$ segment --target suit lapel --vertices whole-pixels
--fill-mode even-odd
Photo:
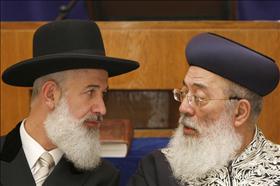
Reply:
[[[23,150],[22,147],[20,135],[19,130],[21,122],[5,137],[0,138],[2,143],[4,141],[3,147],[0,153],[1,162],[0,167],[1,165],[1,178],[0,185],[7,186],[5,185],[11,186],[26,185],[31,186],[35,186],[35,182]],[[73,164],[68,161],[63,157],[58,164],[46,180],[43,185],[46,186],[62,186],[60,185],[74,186],[83,185],[86,181],[90,173],[86,171],[84,172],[80,172],[74,168]]]
[[[16,127],[6,136],[5,137],[1,137],[1,148],[0,159],[7,162],[11,162],[17,155],[22,146],[19,130],[21,122],[19,123],[18,123]],[[2,144],[3,142],[3,146]]]
[[[11,186],[16,185],[22,185],[22,184],[26,185],[35,186],[35,183],[33,177],[22,148],[20,136],[19,131],[20,122],[6,137],[1,139],[1,140],[5,140],[2,151],[1,152],[1,181],[4,186],[7,185]]]
[[[63,157],[52,172],[48,177],[44,183],[43,185],[46,186],[59,186],[63,185],[72,186],[85,185],[83,184],[87,181],[86,180],[90,174],[87,172],[80,172],[76,169],[75,168],[72,163],[68,161]]]
[[[1,162],[1,180],[3,183],[3,185],[22,185],[24,182],[24,185],[35,186],[35,182],[34,180],[28,164],[26,158],[22,149],[18,152],[18,153],[14,160],[11,162]]]

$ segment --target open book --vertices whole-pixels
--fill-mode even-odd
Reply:
[[[101,157],[125,157],[127,154],[130,147],[133,136],[133,126],[130,120],[126,119],[105,119],[101,125],[100,130],[101,152]]]

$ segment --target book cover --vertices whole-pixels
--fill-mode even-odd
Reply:
[[[133,126],[131,121],[127,119],[105,119],[102,123],[100,127],[100,131],[101,151],[102,149],[101,156],[104,157],[125,157],[127,154],[130,147],[133,136]]]

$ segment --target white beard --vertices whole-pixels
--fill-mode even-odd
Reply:
[[[95,168],[99,165],[100,161],[101,147],[99,139],[99,129],[89,129],[84,126],[84,121],[87,119],[94,119],[98,117],[92,116],[87,116],[82,119],[78,120],[73,117],[69,112],[68,106],[66,102],[65,98],[61,98],[60,102],[58,104],[56,109],[51,113],[47,117],[45,124],[45,128],[48,136],[55,145],[65,153],[65,157],[73,163],[76,168],[83,170],[90,170]]]
[[[226,166],[235,156],[241,145],[242,138],[235,132],[233,127],[231,124],[232,122],[229,116],[230,114],[225,111],[217,121],[209,121],[197,122],[186,116],[181,115],[178,128],[176,130],[175,134],[168,145],[165,155],[169,162],[175,178],[183,184],[189,181],[204,177],[208,171]],[[183,133],[183,125],[185,125],[194,128],[199,132],[199,136],[185,136]]]

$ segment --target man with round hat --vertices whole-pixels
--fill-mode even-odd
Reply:
[[[226,186],[237,185],[280,185],[280,146],[267,140],[256,124],[262,108],[262,99],[276,88],[279,81],[279,69],[272,59],[262,54],[229,39],[212,33],[202,33],[192,38],[186,48],[186,57],[190,66],[186,75],[181,89],[174,89],[174,98],[181,103],[179,110],[180,114],[179,125],[169,143],[167,147],[156,151],[143,158],[135,175],[130,179],[129,186],[146,186],[204,185]]]
[[[73,185],[86,185],[111,186],[118,185],[119,173],[110,163],[100,158],[100,146],[98,128],[106,111],[103,96],[108,90],[108,77],[116,76],[137,69],[140,65],[134,61],[123,59],[106,57],[102,38],[99,28],[93,21],[81,20],[65,20],[48,23],[36,30],[33,40],[33,58],[25,60],[9,67],[2,73],[2,80],[6,83],[14,86],[33,87],[30,114],[9,133],[1,139],[1,185],[7,186],[20,185],[48,185],[52,186]]]

